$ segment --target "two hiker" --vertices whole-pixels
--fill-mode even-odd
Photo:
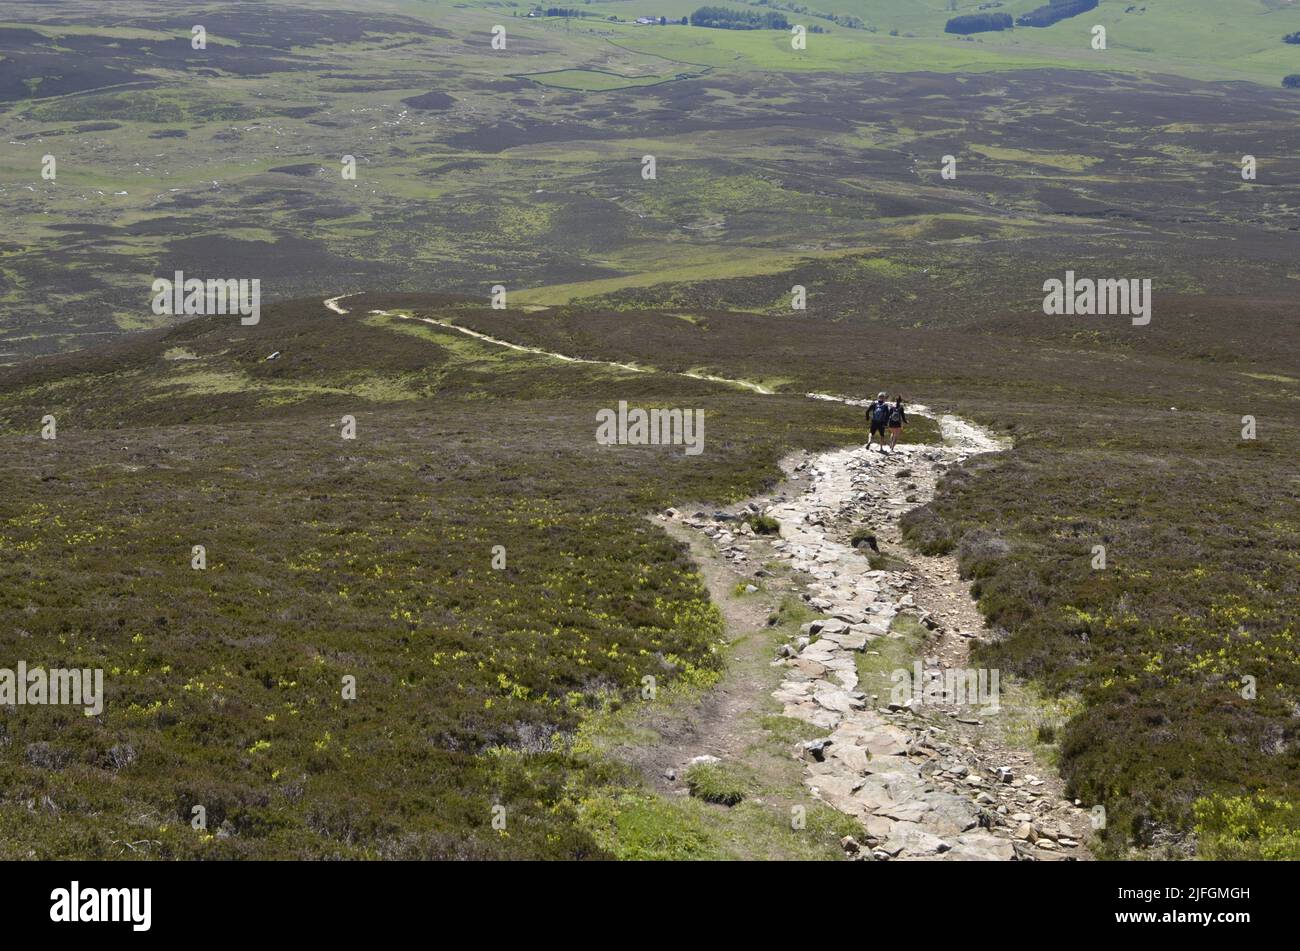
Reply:
[[[907,421],[902,397],[896,394],[892,406],[887,399],[886,394],[883,390],[872,403],[867,406],[866,415],[870,425],[868,448],[872,437],[877,437],[881,452],[885,452],[886,429],[888,429],[889,452],[893,452],[900,432]]]

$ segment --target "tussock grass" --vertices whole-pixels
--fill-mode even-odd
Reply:
[[[691,795],[706,802],[727,806],[733,806],[745,799],[748,791],[748,783],[738,772],[734,766],[724,763],[698,763],[689,768],[684,777]]]

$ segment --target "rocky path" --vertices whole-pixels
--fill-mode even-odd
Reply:
[[[857,859],[987,860],[1087,858],[1088,814],[1063,797],[1060,780],[990,726],[1005,711],[1003,680],[983,679],[1000,709],[985,695],[973,703],[954,703],[952,673],[968,671],[969,643],[988,634],[952,557],[929,558],[908,552],[906,568],[872,569],[866,555],[849,545],[854,528],[868,528],[880,547],[901,551],[900,517],[931,499],[941,471],[973,455],[1003,448],[988,432],[955,416],[941,416],[943,445],[903,445],[888,456],[863,446],[785,460],[787,494],[751,500],[726,512],[681,517],[674,509],[660,516],[702,536],[718,565],[742,574],[772,559],[788,560],[800,596],[819,614],[774,661],[785,676],[774,695],[785,715],[818,726],[826,735],[801,746],[806,784],[814,796],[861,821],[863,836],[844,841],[845,852]],[[906,673],[919,674],[905,696],[882,695],[879,675],[870,693],[861,688],[858,657],[879,653],[872,645],[902,637],[892,624],[899,614],[911,614],[928,632],[921,656]],[[511,343],[443,320],[395,315],[440,326],[495,345],[575,363],[600,363],[635,372],[666,372],[647,367],[575,357]],[[760,512],[780,522],[780,537],[758,535],[739,519]],[[688,372],[675,374],[770,393],[753,382]],[[346,315],[341,296],[323,301],[330,311]],[[807,397],[864,406],[863,402],[814,393]],[[734,719],[744,704],[724,704]],[[912,405],[911,413],[933,416],[925,407]]]
[[[1030,754],[1006,744],[991,724],[1006,711],[1001,681],[984,674],[990,693],[964,704],[938,687],[958,671],[967,672],[969,643],[987,634],[952,558],[924,558],[907,552],[907,568],[873,571],[865,554],[849,546],[853,529],[867,528],[884,551],[901,551],[899,520],[904,512],[931,499],[940,472],[974,454],[1001,449],[992,436],[956,417],[941,417],[944,445],[907,445],[888,455],[862,447],[787,460],[783,466],[801,491],[749,501],[735,511],[675,518],[712,539],[720,557],[734,564],[760,564],[773,558],[789,561],[803,598],[821,617],[804,625],[800,637],[779,650],[784,679],[775,693],[785,715],[818,726],[826,735],[802,746],[806,785],[816,797],[862,821],[863,838],[843,843],[855,858],[982,860],[1086,858],[1087,813],[1063,798],[1058,778],[1034,767]],[[903,637],[892,625],[898,614],[910,614],[927,632],[918,669],[910,657],[899,678],[860,684],[859,658],[879,652],[880,642]],[[757,535],[738,518],[762,513],[780,522],[780,538]]]

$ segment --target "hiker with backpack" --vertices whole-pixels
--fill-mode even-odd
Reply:
[[[885,392],[881,391],[873,402],[867,407],[866,416],[870,425],[870,431],[868,445],[869,450],[872,437],[878,437],[880,451],[884,453],[884,444],[889,413],[889,408]]]
[[[889,445],[891,454],[904,425],[907,421],[901,395],[896,395],[894,405],[887,410],[887,423],[889,430]]]

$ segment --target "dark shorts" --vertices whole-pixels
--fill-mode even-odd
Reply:
[[[874,435],[878,433],[882,435],[886,432],[884,426],[873,422],[870,427],[870,435]]]

